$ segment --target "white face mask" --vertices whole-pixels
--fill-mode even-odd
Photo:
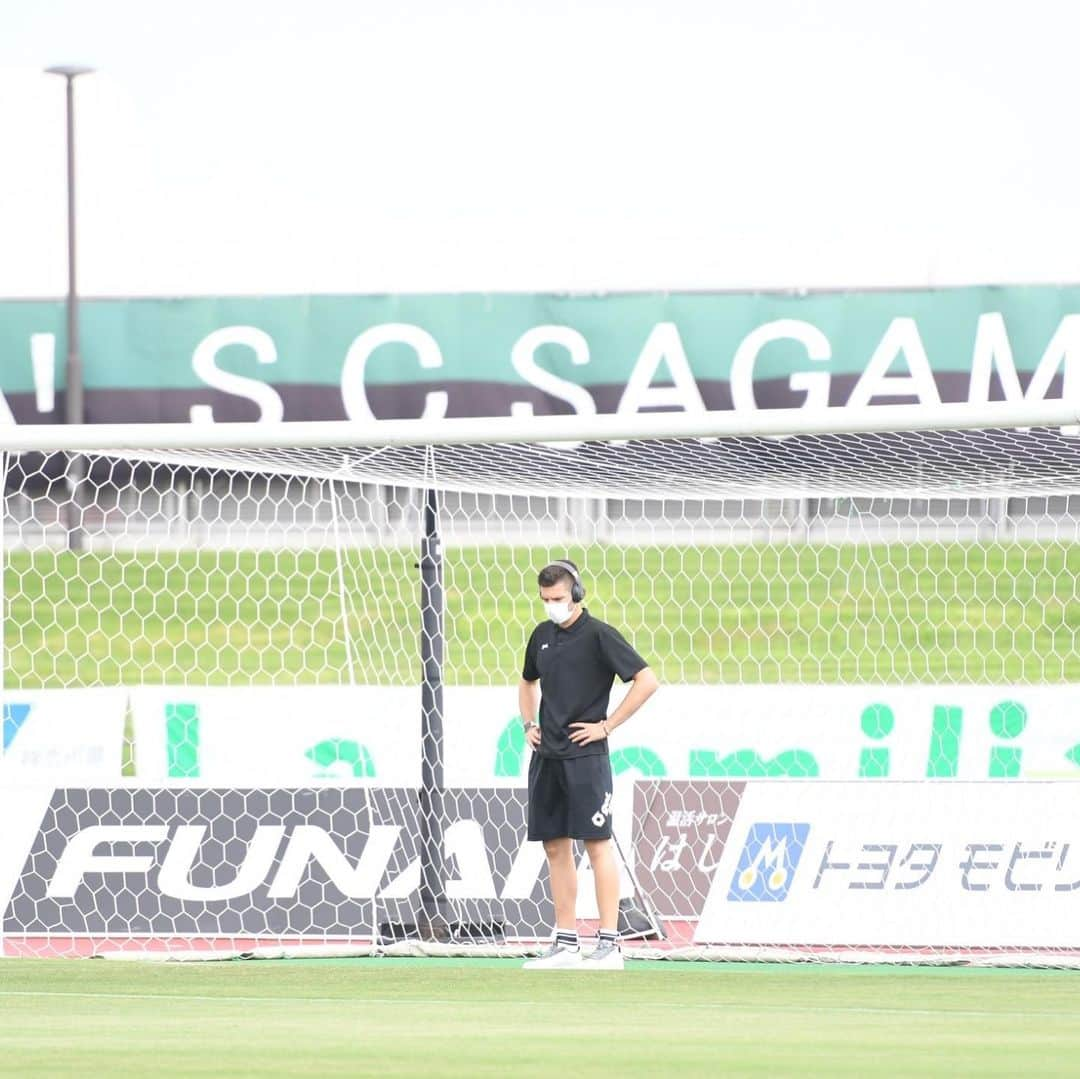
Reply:
[[[570,618],[572,611],[572,604],[568,601],[562,601],[558,602],[545,602],[544,607],[547,617],[553,622],[557,624],[561,624],[565,622]]]

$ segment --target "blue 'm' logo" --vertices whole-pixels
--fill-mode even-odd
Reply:
[[[776,902],[786,898],[809,833],[810,823],[753,823],[746,839],[728,894],[728,901],[753,901]]]

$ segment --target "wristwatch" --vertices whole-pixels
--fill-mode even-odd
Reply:
[[[538,723],[534,720],[523,724],[523,731],[527,732],[532,729],[538,727]]]

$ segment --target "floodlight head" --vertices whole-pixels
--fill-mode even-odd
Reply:
[[[45,69],[45,73],[61,76],[69,79],[73,79],[82,75],[94,73],[95,69],[87,66],[68,64],[66,65],[58,65]]]

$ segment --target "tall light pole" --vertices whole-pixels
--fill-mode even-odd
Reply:
[[[76,191],[75,158],[74,82],[79,76],[92,73],[94,69],[78,65],[59,65],[46,69],[46,73],[66,79],[67,181],[68,284],[66,305],[67,327],[67,350],[65,370],[65,421],[69,424],[81,424],[85,419],[83,375],[78,336],[78,303],[76,279]],[[85,470],[82,457],[74,456],[69,459],[67,480],[69,492],[67,507],[68,546],[72,550],[81,550],[84,540],[79,503],[79,487]]]

